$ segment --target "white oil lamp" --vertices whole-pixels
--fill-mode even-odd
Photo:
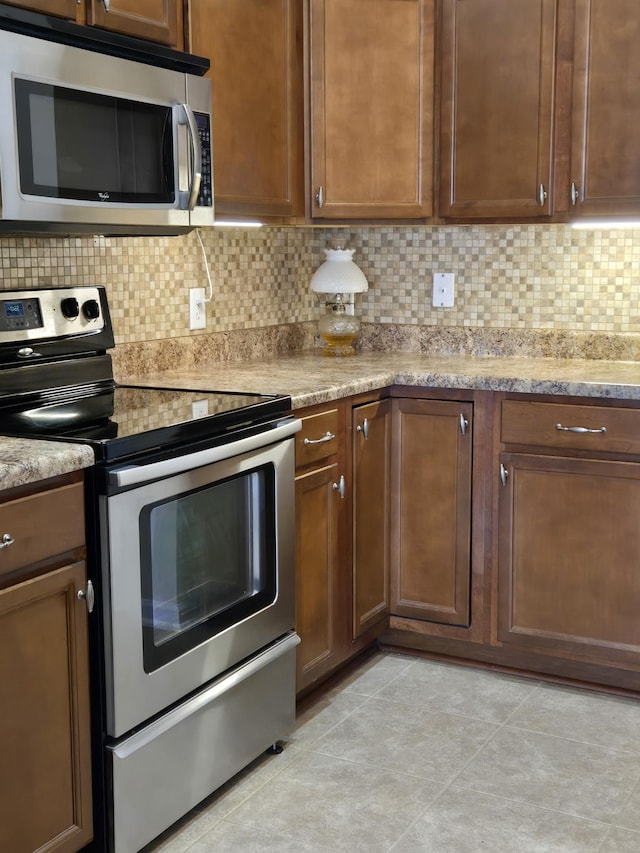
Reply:
[[[326,259],[312,276],[310,285],[313,292],[319,294],[319,299],[325,304],[327,311],[318,322],[319,335],[325,342],[323,354],[329,356],[350,356],[356,354],[352,344],[360,330],[360,323],[354,314],[355,294],[368,291],[368,283],[364,274],[353,260],[354,249],[338,245],[325,249]]]

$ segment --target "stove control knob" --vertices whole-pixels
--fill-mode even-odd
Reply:
[[[77,299],[72,297],[62,299],[61,304],[61,310],[64,317],[69,320],[76,319],[79,315],[79,304]]]
[[[100,308],[98,303],[96,299],[91,299],[84,302],[82,306],[82,310],[84,317],[88,320],[96,320],[100,315]]]

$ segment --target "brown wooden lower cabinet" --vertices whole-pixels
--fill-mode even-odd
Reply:
[[[502,454],[500,460],[503,484],[500,490],[499,534],[499,604],[498,639],[528,649],[544,649],[561,655],[567,653],[602,662],[623,660],[640,665],[640,477],[639,463],[521,454]]]
[[[389,645],[640,693],[640,452],[640,404],[632,401],[593,401],[549,396],[433,389],[429,398],[410,388],[396,387],[310,411],[301,435],[297,478],[298,572],[299,690],[309,687],[378,638]]]
[[[341,636],[338,621],[341,609],[339,597],[340,581],[338,522],[339,499],[333,486],[339,479],[338,464],[334,463],[296,477],[296,509],[297,539],[296,554],[297,576],[296,598],[297,602],[296,629],[301,639],[297,657],[297,689],[302,689],[336,666]]]
[[[395,399],[393,403],[393,473],[394,481],[392,515],[393,523],[392,612],[396,615],[467,627],[470,623],[472,444],[473,440],[473,405],[468,402],[414,399]]]
[[[347,511],[345,455],[345,402],[340,402],[305,410],[300,413],[303,425],[296,438],[296,629],[301,641],[297,651],[297,692],[302,691],[332,671],[349,656],[350,619],[348,558],[346,552],[346,533]]]
[[[87,585],[84,545],[83,484],[66,478],[61,485],[30,494],[20,492],[0,495],[0,529],[15,541],[0,552],[0,831],[0,850],[14,853],[29,853],[40,850],[75,853],[93,839],[92,814],[87,606],[77,595]],[[61,547],[68,548],[69,561],[53,556]]]
[[[389,613],[390,499],[391,400],[387,399],[353,407],[353,574],[353,638],[357,639]]]

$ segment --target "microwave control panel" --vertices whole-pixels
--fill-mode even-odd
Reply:
[[[200,189],[197,202],[197,206],[204,207],[212,207],[213,203],[212,161],[211,146],[211,120],[209,115],[205,113],[195,112],[196,123],[200,139],[202,156],[201,179]]]

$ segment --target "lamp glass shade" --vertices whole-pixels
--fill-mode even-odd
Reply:
[[[354,249],[325,249],[326,260],[320,266],[313,275],[311,281],[311,290],[318,293],[334,294],[339,293],[353,293],[364,292],[368,290],[368,283],[363,271],[353,262]]]

